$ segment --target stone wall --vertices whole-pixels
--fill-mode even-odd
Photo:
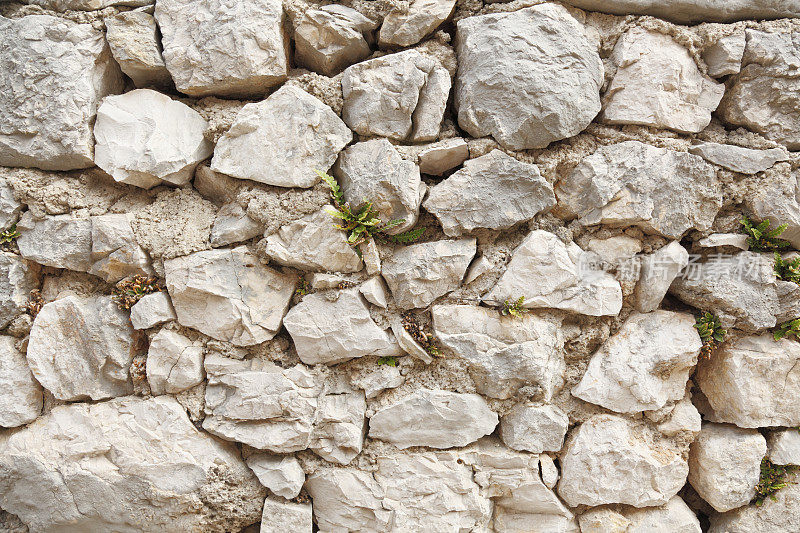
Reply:
[[[31,0],[0,3],[0,524],[0,531],[495,532],[800,532],[800,486],[791,484],[757,505],[762,458],[778,465],[800,464],[800,342],[779,327],[800,316],[797,253],[800,236],[800,24],[799,0],[512,0],[346,0],[338,4],[301,0]],[[747,240],[742,218],[783,228],[778,240]],[[365,213],[367,225],[339,228],[334,209]],[[701,336],[695,319],[707,312],[718,320],[717,340]]]

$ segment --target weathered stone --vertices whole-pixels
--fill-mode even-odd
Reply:
[[[468,270],[464,279],[464,285],[467,285],[471,283],[481,276],[491,271],[495,267],[494,263],[484,256],[479,256],[473,261]]]
[[[146,371],[149,384],[153,395],[168,394],[175,394],[195,386],[203,382],[205,375],[203,367],[203,344],[193,342],[188,338],[174,331],[168,330],[160,330],[151,340],[147,356]]]
[[[636,141],[627,141],[601,147],[591,155],[583,159],[569,176],[558,183],[555,189],[560,208],[568,217],[577,217],[582,225],[638,226],[648,233],[657,233],[672,239],[679,239],[688,229],[709,230],[722,204],[722,194],[714,169],[699,156],[652,146]]]
[[[162,34],[163,56],[167,67],[179,91],[192,96],[261,97],[272,87],[286,80],[288,65],[286,38],[283,33],[283,13],[281,0],[256,0],[243,3],[231,3],[214,0],[157,0],[155,16]]]
[[[451,84],[449,73],[433,59],[413,49],[361,62],[346,69],[342,79],[343,102],[342,117],[349,127],[361,135],[370,136],[380,136],[399,140],[420,141],[433,140],[438,135]]]
[[[83,403],[57,406],[30,426],[14,433],[7,432],[0,436],[0,506],[20,517],[32,531],[125,531],[156,532],[174,529],[185,531],[201,530],[210,531],[237,530],[258,520],[265,491],[243,463],[236,448],[200,432],[193,426],[181,405],[172,397],[162,396],[146,400],[130,397],[94,404]]]
[[[172,79],[162,56],[158,28],[153,15],[140,11],[126,11],[104,19],[107,32],[106,36],[113,55],[123,72],[133,80],[135,86],[140,88],[153,86],[166,88],[171,85]]]
[[[622,503],[638,507],[658,506],[667,503],[685,484],[688,471],[687,463],[678,450],[673,448],[671,442],[645,432],[645,428],[619,416],[602,414],[593,416],[583,423],[570,434],[561,456],[561,479],[558,486],[558,494],[569,506]]]
[[[4,177],[0,176],[0,228],[5,229],[9,228],[19,220],[23,205],[15,196],[13,187],[7,181]]]
[[[557,203],[552,187],[540,174],[538,168],[534,165],[521,162],[499,150],[494,150],[488,154],[467,161],[462,168],[431,188],[423,207],[438,218],[445,234],[449,236],[457,236],[477,228],[506,229],[518,223],[531,219],[537,214],[553,207]]]
[[[359,286],[359,291],[368,302],[379,307],[386,309],[388,305],[388,291],[386,286],[381,277],[377,276],[366,281]]]
[[[730,145],[706,142],[691,146],[689,152],[700,156],[710,162],[732,171],[747,174],[756,174],[770,168],[777,162],[789,160],[789,154],[785,149],[779,148],[764,150],[757,150]]]
[[[123,78],[102,34],[87,24],[78,24],[48,15],[33,15],[15,19],[0,18],[0,71],[5,73],[0,82],[0,166],[33,167],[49,170],[68,170],[93,166],[94,141],[91,128],[99,100],[109,94],[122,92]]]
[[[725,90],[724,86],[701,73],[687,50],[668,35],[635,27],[627,32],[618,40],[611,57],[617,69],[604,96],[602,119],[610,124],[636,124],[671,129],[684,133],[695,133],[703,130],[710,122],[712,112],[717,108]]]
[[[721,514],[712,514],[708,533],[750,533],[754,532],[775,533],[781,533],[800,530],[800,484],[796,483],[800,480],[795,475],[788,486],[774,493],[774,501],[771,497],[765,498],[761,506],[752,505],[746,506]]]
[[[402,159],[396,149],[384,138],[353,144],[342,152],[334,168],[334,172],[342,189],[344,197],[353,209],[360,209],[367,201],[372,202],[372,207],[383,221],[403,219],[403,223],[388,230],[390,234],[400,233],[413,227],[417,221],[420,204],[425,192],[425,186],[421,181],[419,168],[412,162]]]
[[[500,419],[500,437],[506,445],[515,450],[523,450],[535,453],[541,453],[545,451],[557,452],[562,448],[569,424],[569,418],[557,407],[550,405],[539,405],[519,403]]]
[[[414,446],[426,446],[434,448],[447,448],[464,446],[492,432],[498,423],[498,416],[489,407],[483,398],[475,394],[463,394],[439,390],[419,389],[409,397],[379,410],[369,419],[369,436],[392,444],[402,449]]]
[[[331,4],[315,9],[308,9],[301,20],[296,25],[294,33],[295,45],[295,58],[299,64],[326,76],[333,76],[352,64],[365,60],[372,52],[366,38],[377,26],[377,24],[352,8],[335,4]]]
[[[639,280],[634,291],[634,305],[639,312],[646,313],[654,311],[658,308],[672,283],[689,262],[689,254],[679,241],[674,241],[651,254],[642,257]]]
[[[373,398],[385,390],[398,387],[405,382],[405,377],[401,374],[400,370],[397,366],[383,365],[377,365],[374,367],[368,367],[368,373],[360,373],[351,377],[350,381],[353,387],[364,390],[365,395],[367,399]]]
[[[382,264],[378,247],[374,239],[370,239],[359,247],[364,265],[367,275],[373,276],[379,274],[382,268]]]
[[[471,375],[479,392],[494,398],[506,399],[511,397],[522,387],[534,388],[544,401],[549,401],[562,386],[565,367],[562,350],[564,341],[558,322],[527,314],[520,319],[501,316],[497,311],[482,307],[463,305],[435,305],[431,311],[435,336],[443,345],[468,362]]]
[[[295,498],[300,492],[305,481],[305,474],[298,460],[293,456],[278,456],[260,452],[251,454],[246,460],[247,466],[255,473],[260,483],[270,490],[274,494],[289,499]]]
[[[431,364],[433,361],[433,356],[424,349],[404,327],[401,320],[397,319],[392,321],[391,328],[401,350],[407,354],[421,361],[425,364]]]
[[[268,497],[264,502],[262,518],[259,531],[261,533],[284,533],[288,531],[295,533],[312,533],[313,529],[313,517],[312,506],[311,502],[303,503],[279,501]]]
[[[697,245],[701,247],[712,248],[726,246],[731,246],[743,250],[748,250],[747,235],[743,234],[727,233],[715,233],[697,241]]]
[[[800,62],[800,47],[793,32],[767,32],[747,28],[746,33],[747,41],[740,73],[732,77],[719,109],[720,117],[729,123],[744,126],[786,146],[790,150],[797,150],[800,146],[800,114],[797,110],[800,105],[800,74],[797,67]],[[800,12],[800,4],[795,8]]]
[[[19,315],[25,312],[28,303],[30,292],[37,286],[35,273],[28,264],[17,255],[9,252],[0,251],[0,329],[5,328]]]
[[[681,24],[704,22],[733,22],[738,20],[759,19],[773,19],[789,17],[800,17],[800,4],[795,0],[648,0],[568,0],[569,4],[591,11],[599,11],[618,15],[639,14],[663,18]]]
[[[476,238],[466,238],[465,239],[436,241],[407,246],[397,250],[391,257],[384,261],[382,274],[390,289],[397,305],[404,309],[425,307],[441,296],[458,288],[476,251]]]
[[[633,257],[642,250],[642,245],[639,240],[623,235],[603,239],[591,239],[587,245],[587,250],[594,252],[599,255],[604,262],[613,267],[618,268]]]
[[[429,145],[421,150],[418,155],[418,159],[419,169],[421,173],[432,175],[439,175],[460,165],[469,158],[469,148],[467,142],[461,138],[446,139]]]
[[[703,50],[702,56],[708,68],[708,75],[717,78],[732,74],[738,74],[741,69],[741,64],[745,48],[746,40],[744,31],[740,31],[721,38]]]
[[[352,139],[352,133],[332,109],[303,90],[293,85],[285,85],[261,102],[244,105],[231,127],[217,142],[210,169],[235,177],[283,187],[310,187],[320,181],[314,170],[327,171],[336,160],[338,154]]]
[[[322,294],[311,294],[304,297],[302,301],[289,311],[284,319],[284,326],[293,339],[298,356],[306,364],[333,364],[370,354],[381,355],[390,355],[398,352],[396,342],[372,320],[367,305],[355,288],[341,292],[335,301],[331,301]]]
[[[217,214],[213,225],[211,229],[210,242],[213,247],[219,247],[248,240],[257,236],[263,233],[263,226],[248,216],[246,210],[242,208],[240,204],[234,201],[226,204],[221,207]]]
[[[378,41],[380,46],[385,47],[395,46],[400,47],[412,46],[434,31],[441,24],[450,17],[455,8],[456,0],[415,0],[409,4],[407,11],[396,9],[389,12],[384,19],[379,32]]]
[[[201,115],[186,105],[151,89],[138,89],[124,94],[105,98],[98,110],[94,131],[96,142],[95,163],[119,182],[149,189],[163,180],[176,185],[185,185],[190,181],[198,163],[212,154],[213,146],[203,135],[208,125]]]
[[[17,339],[6,336],[0,336],[0,427],[16,427],[32,422],[41,414],[43,402],[42,388],[34,378],[28,366],[25,355],[17,350],[15,346]]]
[[[91,258],[92,263],[88,272],[102,278],[111,283],[115,283],[129,276],[138,275],[152,275],[153,271],[148,255],[138,243],[131,226],[131,216],[127,214],[119,214],[115,213],[91,217],[91,239],[92,243]]]
[[[462,18],[457,25],[456,42],[459,70],[456,80],[455,97],[459,125],[474,137],[491,136],[506,148],[516,150],[546,147],[549,143],[576,135],[589,125],[601,109],[599,91],[603,81],[603,66],[595,46],[585,37],[584,29],[561,5],[543,4],[511,12]]]
[[[761,185],[751,192],[745,200],[745,204],[753,213],[758,220],[769,220],[772,228],[786,223],[786,229],[779,237],[788,241],[796,248],[800,248],[800,174],[795,173],[784,176],[776,175],[775,179],[761,180]]]
[[[702,420],[700,414],[691,401],[691,395],[687,394],[684,398],[674,405],[673,409],[666,418],[656,427],[661,434],[670,437],[682,434],[690,434],[692,439],[700,432]]]
[[[33,322],[27,352],[27,361],[35,378],[58,399],[71,401],[87,399],[98,400],[129,394],[134,391],[129,375],[130,364],[137,352],[141,350],[140,344],[127,316],[109,296],[85,298],[70,295],[43,306]]]
[[[348,391],[341,393],[335,393],[327,394],[319,399],[313,435],[309,447],[322,458],[330,462],[342,464],[347,464],[355,458],[362,450],[366,424],[366,405],[365,394],[360,391]]]
[[[701,497],[720,513],[748,504],[756,494],[756,486],[759,482],[761,462],[767,451],[766,439],[757,431],[753,429],[748,430],[721,424],[705,423],[697,438],[691,445],[689,456],[689,470],[688,481]]]
[[[247,346],[261,343],[274,337],[280,327],[296,285],[296,278],[262,265],[257,257],[244,246],[235,248],[204,251],[165,261],[164,265],[167,287],[180,324],[187,327],[191,327],[216,339],[230,342],[238,346]]]
[[[112,6],[126,6],[133,7],[146,6],[152,4],[154,0],[22,0],[24,4],[37,5],[48,9],[52,9],[60,12],[77,10],[80,11],[92,11],[101,9]]]
[[[769,433],[767,438],[768,454],[769,459],[772,463],[780,465],[800,465],[800,431],[795,427],[790,429],[776,430]]]
[[[492,290],[483,296],[483,300],[498,306],[507,300],[514,301],[524,295],[524,308],[556,308],[593,316],[617,315],[622,307],[622,292],[619,283],[611,275],[593,267],[589,255],[572,242],[568,247],[553,234],[542,230],[534,230],[515,250],[506,270]]]
[[[92,227],[91,219],[87,218],[79,219],[74,218],[69,215],[59,215],[36,221],[29,211],[22,216],[17,226],[20,236],[16,241],[23,258],[48,266],[86,272],[91,267]]]
[[[690,507],[678,496],[674,496],[662,507],[637,509],[628,507],[615,510],[609,507],[600,507],[592,508],[580,515],[579,520],[581,533],[647,533],[657,531],[665,531],[687,533],[702,533],[699,520]]]
[[[165,292],[159,291],[144,296],[130,308],[130,319],[134,329],[141,330],[148,329],[169,321],[178,319],[170,300],[169,295]]]
[[[331,469],[327,468],[318,470],[307,478],[305,487],[314,502],[313,507],[314,519],[321,531],[381,531],[392,529],[394,513],[384,507],[385,492],[375,479],[372,473],[350,468],[341,468]]]
[[[725,343],[715,351],[714,356],[700,362],[694,379],[707,399],[717,421],[732,423],[744,428],[783,426],[795,427],[800,425],[800,365],[800,343],[785,339],[776,342],[770,332],[759,336],[745,337]]]
[[[558,469],[550,455],[544,454],[539,454],[540,472],[543,483],[549,488],[553,490],[560,476]]]

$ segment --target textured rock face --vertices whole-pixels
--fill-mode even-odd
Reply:
[[[29,212],[24,214],[17,226],[21,236],[16,240],[22,257],[43,265],[85,272],[91,267],[91,236],[92,226],[90,218],[76,219],[66,215],[60,215],[35,221]]]
[[[645,433],[644,429],[623,418],[613,415],[595,415],[575,429],[569,436],[561,458],[562,477],[558,486],[558,493],[568,505],[575,506],[581,504],[593,506],[611,503],[622,503],[638,507],[658,506],[668,502],[685,483],[688,471],[687,463],[668,441]]]
[[[248,216],[246,212],[237,202],[231,202],[224,205],[218,212],[211,229],[210,242],[212,246],[217,247],[244,241],[251,239],[263,233],[263,226]]]
[[[633,313],[616,333],[594,354],[582,379],[572,391],[573,395],[585,401],[597,404],[617,412],[630,413],[660,409],[670,401],[676,401],[683,398],[687,380],[696,363],[702,344],[700,337],[694,327],[696,319],[690,314],[665,311],[656,311],[645,314]]]
[[[652,531],[672,531],[686,533],[701,533],[702,530],[698,519],[690,507],[678,496],[674,496],[664,506],[657,508],[646,508],[642,509],[628,508],[617,511],[607,507],[599,507],[591,509],[580,515],[579,520],[581,533],[645,533]]]
[[[97,404],[81,404],[58,406],[35,423],[17,433],[0,435],[0,506],[19,516],[32,531],[67,529],[157,532],[168,529],[220,531],[230,527],[236,529],[258,520],[265,491],[243,463],[236,448],[201,433],[191,424],[183,408],[173,398],[161,397],[146,400],[130,397]]]
[[[120,92],[123,86],[122,75],[101,33],[86,24],[78,24],[47,15],[34,15],[16,19],[0,18],[0,70],[7,74],[0,81],[0,165],[41,168],[47,170],[66,170],[93,166],[94,143],[91,128],[99,100],[107,95]]]
[[[715,82],[700,72],[687,50],[666,35],[636,28],[625,33],[616,44],[612,57],[616,72],[604,96],[603,120],[613,124],[638,124],[672,129],[684,133],[697,133],[710,124],[711,114],[717,107],[724,93],[724,85]]]
[[[756,174],[772,167],[776,162],[789,160],[789,154],[785,149],[779,148],[764,150],[757,150],[730,145],[715,143],[701,143],[689,148],[689,152],[700,156],[710,162],[727,169],[745,174]]]
[[[34,273],[28,264],[17,255],[7,252],[0,252],[0,328],[4,328],[26,310],[30,292],[36,286]]]
[[[171,320],[177,319],[176,313],[167,293],[163,292],[156,292],[144,296],[135,304],[130,308],[130,317],[133,327],[138,330],[147,329]]]
[[[766,497],[762,506],[751,505],[721,514],[715,514],[711,519],[709,533],[746,533],[756,531],[766,531],[770,533],[779,533],[796,530],[800,525],[800,484],[796,484],[797,478],[795,475],[794,483],[774,494],[775,500]]]
[[[800,344],[784,339],[776,342],[770,333],[757,336],[744,337],[725,344],[716,351],[713,358],[700,362],[694,379],[710,403],[716,421],[733,423],[742,428],[752,428],[776,426],[800,426],[800,399],[795,393],[800,385]]]
[[[219,0],[157,0],[155,11],[155,17],[162,33],[163,55],[167,67],[179,91],[194,96],[217,95],[231,97],[261,97],[271,87],[285,80],[288,68],[287,53],[283,27],[282,3],[278,0],[256,0],[244,3],[232,3]],[[230,53],[239,50],[247,53]]]
[[[800,465],[800,432],[793,428],[791,429],[777,430],[769,433],[767,442],[769,452],[768,457],[774,464],[783,465]]]
[[[36,379],[57,398],[61,400],[105,399],[132,393],[133,388],[129,375],[129,368],[134,357],[142,348],[126,314],[120,310],[110,297],[82,298],[70,295],[45,305],[37,315],[31,330],[27,353],[28,364]]]
[[[541,453],[545,451],[558,451],[562,448],[569,424],[569,417],[556,407],[549,405],[538,406],[531,404],[518,404],[507,414],[502,417],[500,423],[500,436],[506,445],[516,450],[523,450],[535,453]]]
[[[91,257],[92,263],[88,272],[102,278],[111,283],[115,283],[129,276],[138,275],[148,275],[153,273],[149,256],[138,244],[130,223],[131,217],[126,214],[108,214],[91,218],[91,230],[92,248]]]
[[[216,339],[227,341],[239,346],[247,346],[260,343],[273,338],[280,326],[296,284],[296,278],[276,271],[261,264],[258,258],[244,246],[232,249],[204,251],[165,261],[166,284],[180,324],[187,327],[192,327]]]
[[[196,111],[156,91],[145,89],[138,89],[119,96],[106,97],[98,110],[94,133],[97,144],[95,150],[95,163],[117,181],[145,188],[149,188],[163,181],[177,185],[183,185],[189,182],[198,163],[212,154],[212,144],[202,136],[209,124]]]
[[[467,142],[461,138],[447,139],[428,145],[419,152],[418,157],[420,172],[432,175],[439,175],[460,165],[469,157],[469,148]]]
[[[350,65],[366,59],[372,52],[365,37],[376,28],[377,24],[354,9],[339,5],[332,4],[315,9],[308,9],[296,27],[294,32],[295,44],[295,58],[302,65],[318,73],[328,76],[333,76]]]
[[[264,503],[262,517],[262,521],[260,527],[260,533],[282,533],[288,531],[309,532],[313,531],[313,516],[311,503],[298,503],[283,501],[267,498]]]
[[[537,166],[520,162],[499,150],[493,150],[489,154],[467,161],[462,168],[443,181],[432,187],[424,204],[425,209],[436,216],[447,236],[458,236],[478,228],[505,229],[523,221],[531,219],[537,214],[554,206],[556,202],[552,187],[540,174]]]
[[[676,240],[642,259],[639,280],[635,288],[634,297],[634,304],[637,310],[643,313],[651,312],[658,308],[672,283],[689,261],[689,255],[685,248]]]
[[[412,46],[431,33],[441,24],[450,17],[456,7],[456,0],[414,0],[409,6],[407,11],[396,10],[392,11],[385,17],[378,36],[378,42],[383,47],[395,46],[400,47]]]
[[[790,174],[786,179],[767,182],[762,189],[754,193],[747,203],[749,207],[758,218],[764,220],[770,220],[772,228],[785,223],[788,227],[780,236],[790,242],[795,248],[800,247],[800,176]]]
[[[705,21],[714,22],[729,22],[748,19],[772,19],[788,17],[800,17],[800,3],[794,0],[631,0],[569,0],[569,4],[584,9],[615,14],[643,14],[666,19],[681,24]]]
[[[260,483],[269,489],[272,493],[287,499],[295,498],[300,492],[305,480],[305,475],[298,460],[292,456],[280,456],[263,453],[255,453],[246,459],[247,465],[256,475]]]
[[[214,151],[211,169],[237,178],[286,187],[311,187],[320,180],[313,170],[327,171],[333,164],[340,150],[352,140],[352,133],[333,111],[319,100],[298,87],[286,85],[261,102],[244,105],[230,129],[222,135]]]
[[[342,79],[342,89],[344,100],[342,118],[353,131],[366,136],[383,136],[391,139],[415,141],[432,140],[438,135],[451,85],[449,73],[431,58],[423,55],[414,49],[359,63],[346,69]]]
[[[744,31],[739,31],[721,38],[703,50],[702,57],[708,68],[708,75],[717,78],[732,74],[736,74],[740,72],[742,59],[744,52],[746,43],[746,39]]]
[[[474,137],[490,135],[506,148],[514,150],[546,147],[549,143],[575,135],[583,130],[601,110],[599,92],[603,79],[603,67],[595,47],[585,36],[583,28],[563,7],[553,4],[545,4],[507,13],[471,17],[458,21],[456,39],[459,70],[456,80],[455,95],[459,125]]]
[[[174,331],[166,330],[161,330],[151,340],[147,356],[146,371],[149,384],[153,395],[167,394],[175,394],[190,388],[203,382],[205,375],[203,367],[203,345],[193,343],[190,339]]]
[[[437,305],[432,308],[433,327],[436,337],[443,345],[468,362],[469,370],[478,391],[491,397],[503,399],[511,397],[522,387],[533,387],[548,402],[562,385],[565,366],[562,350],[564,340],[557,322],[543,319],[531,314],[526,315],[520,320],[502,316],[494,310],[468,305]]]
[[[577,217],[582,225],[638,226],[648,233],[655,233],[677,240],[689,229],[708,230],[722,204],[721,190],[712,167],[698,156],[655,147],[636,141],[626,141],[616,144],[602,147],[582,161],[568,177],[557,184],[556,191],[560,209],[567,215]]]
[[[168,87],[172,82],[172,78],[167,70],[162,56],[158,30],[154,17],[150,14],[138,11],[128,11],[104,19],[107,31],[106,36],[113,55],[123,72],[132,79],[135,85],[140,88],[149,86]]]
[[[41,414],[43,398],[41,385],[35,380],[30,370],[24,353],[19,352],[15,346],[16,338],[5,336],[0,336],[0,427],[15,427],[32,422]]]
[[[691,446],[689,458],[689,481],[699,495],[717,511],[725,512],[748,504],[756,494],[756,486],[759,482],[761,461],[767,450],[766,440],[757,430],[749,430],[721,424],[706,423]]]

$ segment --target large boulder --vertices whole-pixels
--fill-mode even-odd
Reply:
[[[153,86],[165,88],[172,84],[172,79],[162,56],[159,32],[155,19],[151,14],[141,11],[132,10],[123,12],[103,19],[106,26],[106,36],[113,55],[123,72],[133,80],[135,86],[140,88]]]
[[[30,293],[37,286],[35,273],[28,263],[17,255],[9,252],[0,251],[0,329],[5,328],[18,316],[26,311]]]
[[[25,355],[16,349],[16,338],[5,336],[0,336],[0,427],[17,427],[34,421],[41,413],[43,402],[42,387],[34,378],[28,366]]]
[[[663,18],[681,24],[704,22],[731,22],[752,19],[773,19],[789,17],[800,17],[800,3],[796,0],[568,0],[569,4],[583,9],[619,15],[639,14]]]
[[[583,27],[560,5],[548,3],[511,12],[462,18],[457,24],[456,45],[459,67],[455,87],[455,104],[458,109],[458,124],[473,137],[491,136],[506,148],[514,150],[542,148],[555,141],[576,135],[589,125],[601,109],[599,91],[603,81],[603,67],[595,45],[586,37]]]
[[[295,58],[299,64],[313,71],[326,76],[333,76],[352,64],[365,60],[372,51],[366,39],[378,24],[351,8],[336,4],[329,4],[316,9],[307,9],[302,17],[296,25],[294,33],[295,47]]]

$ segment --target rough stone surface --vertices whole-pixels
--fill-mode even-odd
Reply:
[[[263,233],[263,228],[261,224],[249,217],[245,209],[244,210],[238,202],[231,202],[222,206],[218,212],[211,229],[210,240],[211,245],[215,247],[219,247],[248,240],[258,236]]]
[[[313,515],[311,503],[300,503],[283,501],[267,498],[264,503],[262,518],[259,533],[283,533],[287,531],[291,531],[299,533],[311,533],[313,530]]]
[[[141,330],[148,329],[169,321],[178,319],[170,300],[169,295],[165,292],[160,291],[143,296],[130,310],[130,319],[134,329]]]
[[[763,186],[756,190],[748,200],[747,205],[759,220],[769,220],[773,228],[786,223],[786,230],[781,234],[781,238],[787,240],[796,248],[800,247],[800,176],[790,174],[787,179],[766,181]]]
[[[717,78],[728,75],[740,73],[741,65],[746,43],[745,32],[741,31],[721,38],[703,50],[702,57],[708,68],[708,75]]]
[[[439,175],[460,165],[469,157],[469,148],[467,142],[461,138],[447,139],[428,145],[419,152],[418,157],[419,168],[421,173],[432,175]]]
[[[365,394],[360,391],[333,391],[320,398],[310,447],[317,455],[330,462],[346,465],[352,461],[362,450],[366,426],[366,405]]]
[[[561,450],[569,424],[569,418],[557,407],[550,405],[519,404],[500,419],[500,436],[505,444],[511,448],[536,453],[547,451],[555,452]]]
[[[748,250],[747,235],[743,234],[729,233],[714,233],[696,242],[700,247],[715,248],[713,247],[730,246],[743,250]]]
[[[506,229],[520,222],[531,219],[537,214],[554,206],[556,202],[552,187],[540,174],[536,166],[518,161],[499,150],[493,150],[489,154],[467,161],[462,168],[430,189],[423,207],[438,218],[446,235],[457,236],[477,228]]]
[[[36,281],[34,272],[30,265],[16,254],[0,251],[0,328],[4,328],[26,310],[30,293],[36,286]]]
[[[110,283],[115,283],[127,277],[137,275],[152,275],[153,271],[149,256],[138,243],[131,225],[131,216],[127,214],[115,214],[99,215],[91,218],[91,235],[92,247],[90,256],[92,263],[88,272],[104,279]]]
[[[192,327],[216,339],[227,341],[239,346],[258,344],[274,337],[280,327],[296,285],[296,278],[262,265],[257,257],[242,246],[236,248],[204,251],[165,261],[166,284],[180,325]]]
[[[616,511],[608,507],[599,507],[593,508],[580,515],[579,520],[581,533],[645,533],[655,531],[671,531],[685,533],[701,533],[702,531],[698,518],[689,506],[678,496],[674,496],[664,506],[653,508],[626,508]]]
[[[112,54],[123,72],[132,79],[136,87],[169,87],[172,83],[171,75],[167,69],[162,55],[158,28],[155,19],[151,14],[140,11],[128,11],[103,19],[107,30],[106,35]]]
[[[732,171],[747,174],[756,174],[772,167],[775,163],[788,160],[790,155],[785,149],[775,148],[764,150],[758,150],[716,143],[700,143],[689,148],[689,152],[700,156],[710,162]]]
[[[800,465],[800,432],[796,428],[786,429],[773,431],[768,434],[767,443],[769,452],[768,457],[774,464],[783,465]]]
[[[400,47],[412,46],[434,31],[437,27],[450,17],[456,7],[456,0],[413,0],[406,11],[396,10],[389,12],[382,23],[378,37],[379,44],[383,47],[395,46]]]
[[[91,267],[92,227],[91,220],[87,218],[79,219],[74,218],[69,215],[60,215],[39,220],[35,220],[28,210],[22,217],[17,225],[20,236],[16,241],[23,258],[48,266],[86,272]]]
[[[650,255],[643,257],[641,263],[640,276],[634,291],[634,305],[639,312],[646,313],[657,310],[674,280],[689,263],[689,254],[679,241],[674,241]]]
[[[192,96],[260,97],[264,95],[269,88],[284,81],[287,77],[288,61],[283,25],[282,1],[276,0],[256,0],[244,3],[232,3],[215,0],[157,0],[155,16],[162,34],[163,56],[167,67],[179,91]]]
[[[202,383],[205,377],[203,366],[203,346],[199,343],[194,343],[188,338],[174,331],[168,330],[160,330],[151,340],[147,356],[146,369],[147,378],[153,395],[178,393]]]
[[[797,530],[800,525],[800,485],[796,476],[788,487],[775,492],[775,500],[766,497],[762,506],[749,505],[726,513],[714,514],[711,518],[709,533],[745,533],[756,532],[781,533]]]
[[[295,498],[300,492],[305,481],[305,475],[299,462],[294,456],[280,456],[263,453],[254,453],[246,459],[247,466],[255,473],[260,483],[269,489],[272,493],[287,499]]]
[[[294,34],[295,44],[295,58],[299,64],[326,76],[333,76],[352,64],[365,60],[372,53],[366,38],[378,25],[354,9],[340,5],[333,4],[323,6],[318,9],[308,9],[295,28]]]
[[[729,22],[748,19],[774,19],[788,17],[800,17],[800,4],[793,0],[627,0],[569,0],[568,3],[579,8],[621,15],[628,14],[640,14],[663,18],[681,24],[693,23],[705,21],[714,22]]]
[[[359,291],[369,303],[385,309],[388,307],[388,290],[385,284],[381,277],[377,276],[371,278],[359,286]]]
[[[352,140],[352,133],[332,109],[305,91],[292,85],[286,85],[261,102],[248,104],[242,108],[231,127],[218,141],[211,164],[211,170],[235,177],[283,187],[311,187],[320,180],[314,170],[326,171],[333,165],[339,152]]]
[[[34,378],[28,366],[25,355],[15,347],[16,339],[8,336],[0,336],[0,427],[15,427],[32,422],[41,414],[43,402],[42,387]]]
[[[47,170],[68,170],[93,166],[94,141],[91,128],[99,100],[107,95],[121,92],[123,84],[121,73],[102,34],[87,24],[78,24],[48,15],[33,15],[15,19],[0,18],[0,70],[6,74],[0,81],[0,165],[41,168]]]
[[[462,19],[457,23],[456,45],[459,67],[455,88],[455,104],[458,109],[458,124],[475,138],[490,135],[506,148],[516,150],[545,147],[552,142],[578,134],[593,120],[601,108],[599,92],[603,79],[603,67],[595,46],[585,36],[583,28],[562,6],[548,3],[508,13],[492,14]]]

